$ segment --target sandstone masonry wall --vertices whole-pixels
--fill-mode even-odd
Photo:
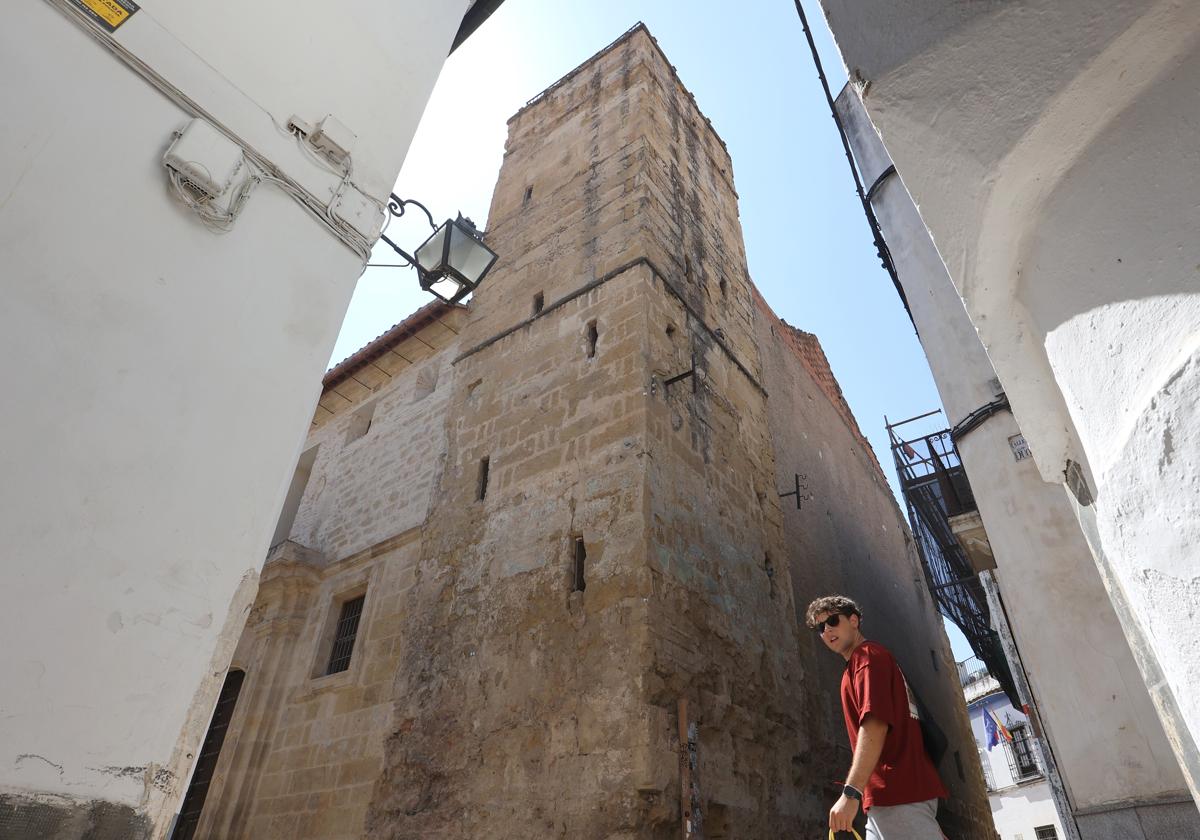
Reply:
[[[665,840],[679,837],[682,813],[679,727],[683,700],[695,755],[693,818],[710,838],[797,838],[819,836],[831,798],[823,785],[843,762],[833,659],[796,621],[808,598],[837,588],[860,589],[874,623],[906,631],[891,638],[914,668],[940,669],[912,676],[963,742],[972,743],[964,722],[946,704],[955,673],[897,508],[831,377],[815,371],[815,340],[799,355],[763,314],[748,276],[728,153],[644,27],[638,26],[515,115],[490,214],[489,243],[502,257],[469,308],[438,319],[414,318],[330,374],[308,445],[319,447],[287,541],[275,548],[234,664],[248,673],[200,829],[217,838],[584,838]],[[323,677],[330,627],[342,600],[366,591],[364,612],[349,671]],[[819,517],[806,496],[803,521],[777,493],[801,462],[824,506]],[[960,837],[985,839],[982,823],[954,822]],[[983,791],[962,787],[985,810]]]
[[[794,496],[782,499],[783,525],[798,625],[803,627],[803,610],[815,596],[838,593],[853,597],[864,609],[863,632],[891,649],[911,685],[951,741],[938,771],[952,798],[942,804],[938,815],[948,837],[985,839],[993,836],[990,807],[953,657],[939,614],[935,610],[909,527],[882,474],[873,453],[849,413],[816,338],[787,325],[759,297],[757,335],[764,352],[765,380],[771,394],[768,406],[775,465],[775,482],[781,493],[793,490],[800,474],[800,505]],[[828,802],[833,794],[817,767],[848,767],[851,758],[837,689],[845,666],[809,631],[800,645],[800,668],[814,693],[814,715],[801,722],[811,748],[801,756],[802,775],[813,800]]]
[[[263,570],[259,592],[231,666],[247,673],[196,836],[220,838],[331,838],[361,836],[374,785],[382,769],[383,745],[393,726],[392,687],[399,661],[398,639],[406,627],[406,601],[420,553],[420,534],[445,451],[445,417],[455,369],[449,364],[458,351],[454,333],[466,316],[451,309],[423,337],[395,342],[395,350],[339,388],[357,399],[325,398],[304,451],[317,453],[287,541],[274,548]],[[359,633],[348,671],[324,675],[330,654],[330,636],[343,600],[365,594]],[[427,354],[422,359],[403,342],[414,343]],[[363,430],[363,409],[371,410],[370,424]],[[449,340],[445,347],[433,351],[433,342]]]

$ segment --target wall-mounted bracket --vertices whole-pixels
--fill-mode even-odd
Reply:
[[[797,510],[802,509],[802,502],[813,498],[814,494],[808,489],[807,480],[807,476],[803,474],[795,474],[795,480],[794,490],[784,493],[779,494],[780,498],[795,496]]]
[[[698,378],[694,352],[691,358],[691,366],[688,370],[664,380],[664,389],[669,390],[671,385],[689,377],[692,377],[692,389],[695,394],[697,390],[697,384]]]

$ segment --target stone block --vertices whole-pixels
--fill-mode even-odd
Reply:
[[[1079,828],[1082,840],[1150,840],[1144,832],[1135,809],[1128,808],[1078,816],[1075,820]]]

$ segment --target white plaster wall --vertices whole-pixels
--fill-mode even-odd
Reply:
[[[1032,240],[1027,262],[1032,270],[1020,289],[1043,337],[1046,353],[1089,461],[1097,492],[1095,510],[1105,554],[1174,694],[1194,745],[1200,741],[1200,670],[1194,663],[1200,643],[1200,244],[1196,236],[1200,182],[1200,48],[1163,69],[1157,81],[1100,131],[1043,205],[1042,225]]]
[[[1200,596],[1197,505],[1196,364],[1200,250],[1196,238],[1196,124],[1200,70],[1200,5],[1176,1],[1108,3],[1101,15],[1085,0],[1027,0],[1022,3],[965,5],[941,0],[911,0],[878,10],[827,2],[826,13],[848,66],[868,84],[866,104],[916,202],[1010,399],[1043,479],[1059,483],[1068,458],[1084,465],[1096,505],[1079,510],[1099,571],[1193,796],[1199,796],[1200,673],[1191,662],[1198,636],[1195,614]]]
[[[4,265],[6,304],[0,311],[0,351],[6,360],[2,382],[9,404],[0,456],[0,523],[5,534],[0,664],[0,791],[25,791],[139,806],[162,830],[171,817],[237,635],[318,393],[319,381],[359,271],[360,260],[281,192],[265,186],[255,191],[232,232],[215,236],[169,196],[159,160],[172,132],[190,118],[45,1],[9,8],[0,36],[0,69],[8,80],[0,142],[0,265]],[[380,188],[399,165],[466,2],[427,5],[379,1],[341,9],[334,29],[286,13],[256,34],[253,62],[231,45],[207,55],[179,54],[202,69],[185,78],[196,94],[236,123],[247,102],[223,98],[230,85],[275,93],[297,113],[326,113],[330,104],[280,80],[312,53],[337,57],[323,63],[331,89],[357,89],[355,129],[370,140],[361,162]],[[162,13],[179,38],[201,50],[248,22],[242,3],[204,3],[204,27],[187,18],[189,3],[148,3],[118,32],[136,43]],[[396,52],[357,52],[345,29],[375,33],[379,19],[390,21]],[[367,107],[362,85],[409,74],[411,90],[384,106]],[[395,28],[396,17],[406,13],[422,28]]]
[[[1002,840],[1037,840],[1035,828],[1049,825],[1054,826],[1057,836],[1062,838],[1063,831],[1052,802],[1048,783],[1044,782],[994,794],[989,797],[996,829]]]
[[[1038,707],[1075,807],[1088,808],[1181,792],[1186,786],[1165,737],[1075,515],[1061,486],[1044,482],[1032,460],[1016,462],[1007,439],[1021,432],[1010,412],[1000,412],[960,441],[959,447],[998,566],[996,573]],[[951,426],[994,397],[993,368],[917,210],[899,177],[892,175],[877,191],[872,202],[895,263]],[[851,143],[868,185],[891,163],[855,92],[847,87],[837,99]],[[1045,633],[1047,620],[1071,632]]]

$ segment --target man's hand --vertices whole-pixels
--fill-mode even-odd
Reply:
[[[829,813],[829,826],[832,831],[852,831],[853,821],[858,812],[859,802],[854,799],[843,794],[831,809]]]

